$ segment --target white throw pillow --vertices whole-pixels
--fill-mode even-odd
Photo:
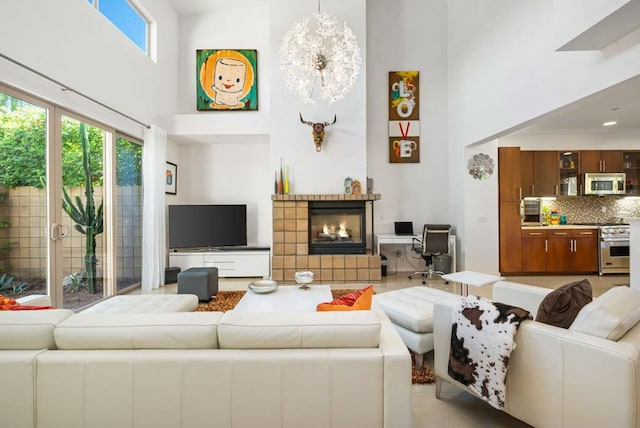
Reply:
[[[617,286],[604,293],[604,294],[582,308],[568,330],[576,331],[603,338],[615,341],[619,339],[640,320],[640,291],[631,289],[625,286]]]

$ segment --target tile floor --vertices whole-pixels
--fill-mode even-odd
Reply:
[[[451,385],[444,383],[441,400],[435,399],[435,384],[421,385],[412,385],[413,427],[474,428],[478,427],[505,428],[527,427],[530,426],[490,406],[481,400]],[[600,277],[596,275],[590,276],[529,276],[509,277],[505,279],[512,281],[549,288],[556,288],[566,283],[587,278],[591,282],[594,296],[599,296],[611,287],[629,283],[629,275],[614,274]],[[408,279],[409,272],[400,272],[382,277],[382,281],[374,286],[376,293],[380,293],[406,287],[422,285],[420,278]],[[232,279],[220,278],[219,290],[245,290],[251,278]],[[433,279],[426,285],[459,294],[459,284],[451,283],[447,285],[440,279]],[[491,297],[491,286],[480,288],[470,287],[470,293],[485,297]],[[177,284],[169,284],[151,293],[177,293]],[[358,288],[369,284],[338,284],[337,288]],[[433,356],[430,352],[424,360],[431,365]]]

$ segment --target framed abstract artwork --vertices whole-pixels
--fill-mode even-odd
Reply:
[[[177,165],[170,162],[166,162],[165,183],[165,193],[175,195],[177,194]]]
[[[197,111],[235,111],[258,110],[258,84],[257,61],[257,50],[209,49],[196,51],[196,81]]]

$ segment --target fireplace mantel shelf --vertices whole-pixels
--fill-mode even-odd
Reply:
[[[373,201],[382,199],[380,194],[362,194],[358,195],[348,194],[273,194],[271,199],[275,201],[305,201],[328,200],[358,200]]]

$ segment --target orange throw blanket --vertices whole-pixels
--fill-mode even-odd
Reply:
[[[6,296],[0,294],[0,311],[29,310],[35,310],[52,309],[56,308],[52,306],[38,306],[20,305],[17,301]]]

